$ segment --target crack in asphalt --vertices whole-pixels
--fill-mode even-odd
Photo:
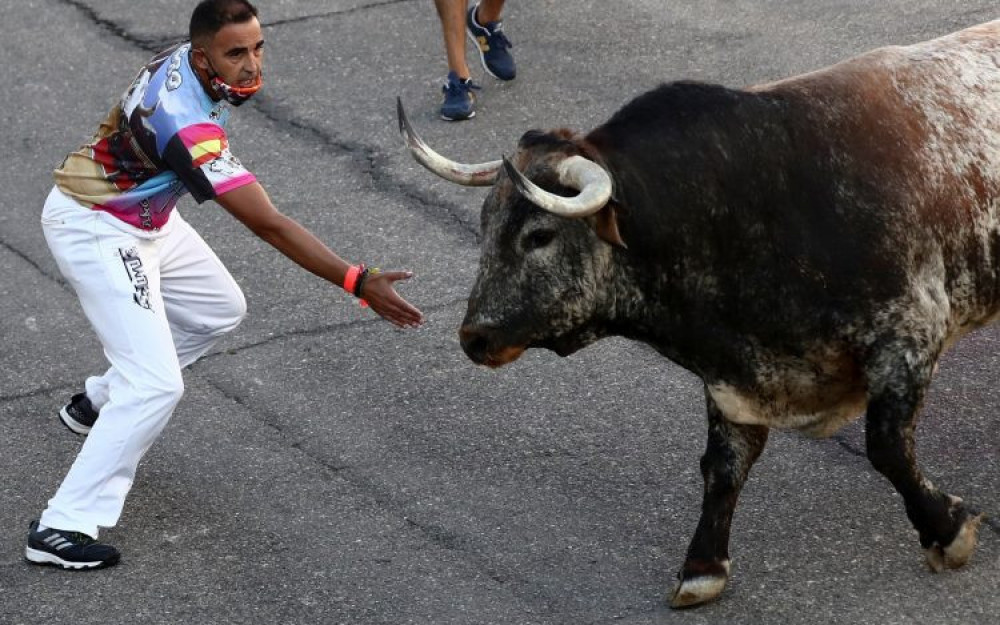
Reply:
[[[38,397],[60,393],[71,393],[74,387],[69,385],[61,385],[53,387],[44,387],[32,390],[27,392],[9,395],[4,394],[0,394],[0,403],[12,402],[27,399],[34,399]]]
[[[512,576],[501,573],[480,555],[480,551],[470,546],[469,536],[457,533],[436,524],[428,524],[419,522],[410,517],[403,514],[403,519],[408,525],[417,529],[433,543],[448,551],[455,551],[476,558],[482,571],[491,579],[500,584],[506,584],[512,580]]]
[[[464,236],[471,235],[477,246],[481,242],[478,227],[462,219],[462,208],[452,203],[439,201],[431,194],[410,184],[396,179],[388,165],[389,158],[379,147],[341,138],[323,128],[295,118],[265,93],[250,102],[254,109],[269,121],[299,136],[309,138],[334,155],[349,156],[356,170],[370,179],[377,191],[402,197],[422,214],[436,221],[447,230]]]
[[[105,29],[112,34],[148,52],[156,53],[176,43],[186,40],[188,34],[164,35],[149,37],[142,37],[131,32],[113,20],[101,17],[98,12],[83,0],[54,0],[75,8],[81,12],[94,24]],[[277,26],[351,14],[381,7],[417,1],[415,0],[384,0],[379,2],[343,9],[284,19],[276,20],[260,24],[262,28],[269,28]]]
[[[47,271],[40,265],[31,258],[6,241],[0,235],[0,247],[7,250],[28,264],[43,276],[54,282],[61,287],[67,290],[71,290],[67,282],[60,276],[54,275]]]
[[[303,442],[309,439],[295,439],[284,427],[277,423],[275,416],[243,397],[240,393],[231,390],[224,385],[206,376],[200,376],[203,381],[229,401],[236,404],[245,410],[248,417],[273,431],[277,437],[283,441],[285,447],[295,449],[307,457],[313,462],[335,474],[342,472],[350,466],[345,463],[332,463],[327,456],[321,456],[311,453],[303,447]]]
[[[244,409],[248,417],[269,429],[287,446],[296,450],[311,461],[354,486],[360,492],[388,513],[402,519],[406,525],[415,529],[430,543],[446,551],[458,552],[471,561],[472,565],[498,584],[506,584],[514,579],[513,575],[499,572],[491,561],[482,555],[482,551],[473,545],[470,536],[449,530],[437,524],[420,522],[411,517],[405,505],[399,503],[390,488],[380,482],[363,469],[343,461],[332,463],[328,457],[328,450],[324,447],[324,454],[318,454],[308,448],[309,437],[296,440],[277,420],[276,416],[264,410],[225,385],[202,376],[205,383],[228,400]]]
[[[113,20],[103,18],[89,5],[81,0],[54,0],[58,2],[73,7],[85,15],[88,20],[113,35],[144,50],[155,53],[166,47],[171,43],[179,40],[179,38],[145,38],[133,34]]]
[[[835,442],[841,447],[846,450],[851,454],[855,456],[867,459],[867,453],[863,450],[861,450],[856,447],[849,441],[841,435],[836,434],[830,437]]]
[[[339,10],[330,11],[326,12],[280,20],[271,21],[266,24],[262,24],[263,27],[279,26],[289,24],[303,22],[319,18],[332,17],[351,14],[371,9],[410,2],[414,2],[416,0],[382,0],[382,1]]]

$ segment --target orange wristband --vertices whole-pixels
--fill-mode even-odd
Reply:
[[[359,265],[352,265],[348,270],[345,276],[343,287],[345,291],[354,296],[354,292],[358,278],[364,268],[364,264]]]

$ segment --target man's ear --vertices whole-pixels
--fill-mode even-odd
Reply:
[[[591,224],[599,238],[615,246],[624,249],[628,249],[621,236],[618,226],[618,212],[622,209],[614,200],[610,200],[607,204],[598,211],[592,218]]]
[[[192,46],[191,51],[191,60],[195,67],[201,71],[208,72],[209,68],[204,51],[199,47]]]

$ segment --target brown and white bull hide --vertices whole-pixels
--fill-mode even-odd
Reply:
[[[495,183],[482,211],[483,249],[480,268],[460,333],[463,349],[475,362],[497,366],[513,361],[528,347],[546,347],[565,356],[605,336],[619,335],[645,342],[705,381],[709,440],[701,464],[705,485],[701,518],[669,602],[676,607],[699,605],[721,595],[730,573],[729,530],[739,492],[772,427],[826,436],[866,412],[867,457],[900,493],[933,571],[962,567],[973,554],[982,517],[926,479],[916,462],[914,436],[917,416],[940,355],[965,334],[994,321],[1000,313],[1000,29],[999,20],[916,45],[882,48],[816,72],[740,90],[696,83],[670,83],[640,96],[585,136],[565,131],[526,133],[513,160],[477,168],[477,180]],[[403,118],[400,123],[417,159],[440,175],[446,170],[411,131]],[[588,199],[580,210],[559,198],[576,190]],[[600,166],[604,179],[592,170],[573,175],[581,159]]]

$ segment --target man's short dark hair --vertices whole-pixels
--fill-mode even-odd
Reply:
[[[227,24],[233,23],[240,24],[249,21],[258,15],[256,7],[247,0],[203,0],[196,7],[192,14],[189,29],[189,37],[192,42],[205,42],[212,37]]]

